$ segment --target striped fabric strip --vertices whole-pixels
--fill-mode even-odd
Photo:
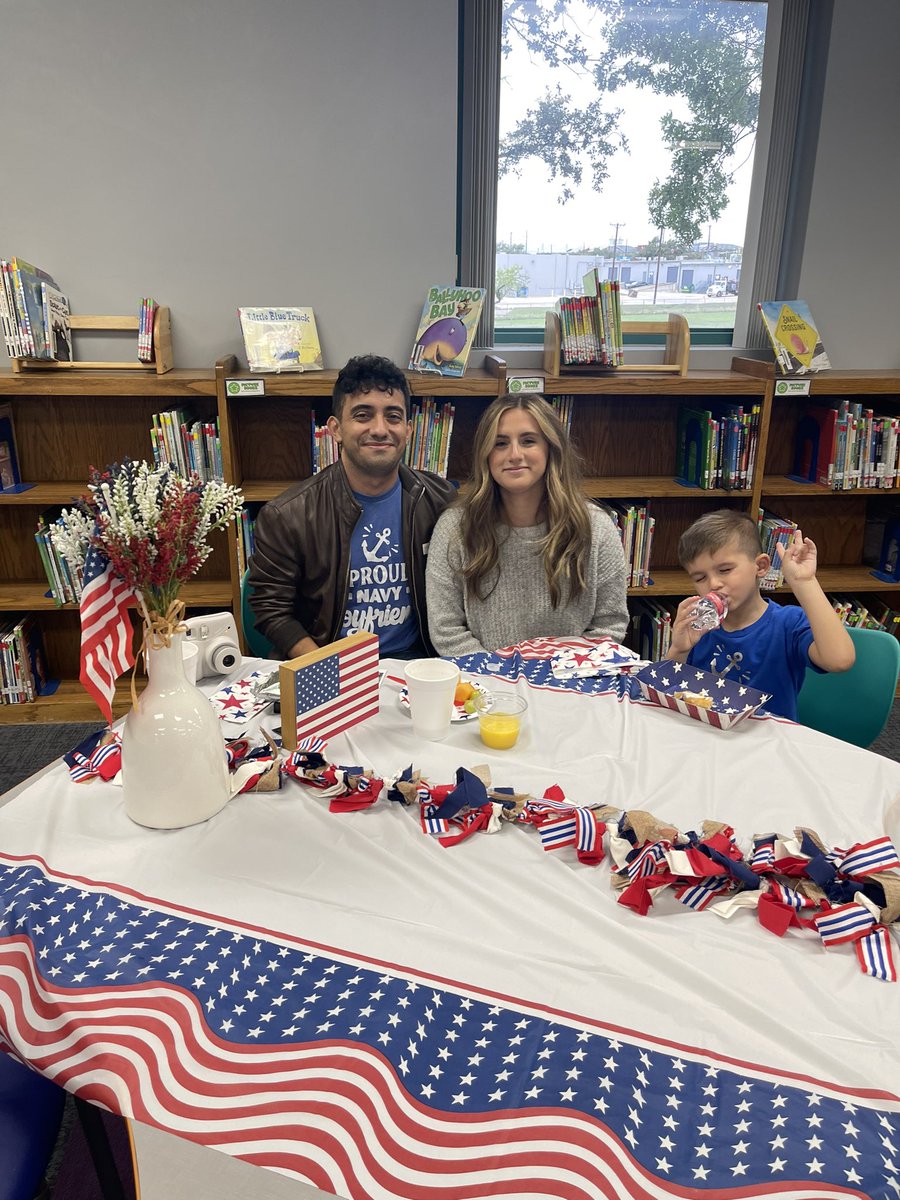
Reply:
[[[813,918],[814,924],[824,946],[833,946],[856,940],[871,931],[876,923],[876,918],[867,908],[860,904],[852,902],[834,908]]]
[[[882,925],[877,925],[869,932],[855,942],[855,951],[863,973],[879,980],[890,982],[897,982],[897,972],[893,957],[890,932]]]

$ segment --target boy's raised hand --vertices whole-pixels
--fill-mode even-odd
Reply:
[[[804,538],[801,531],[797,529],[788,543],[783,546],[780,542],[775,547],[780,559],[785,581],[790,587],[816,579],[817,559],[817,550],[814,542],[809,538]]]

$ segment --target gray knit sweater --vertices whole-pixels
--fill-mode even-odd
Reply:
[[[590,504],[591,547],[586,569],[586,589],[577,600],[553,609],[538,542],[547,532],[546,524],[525,528],[510,528],[500,548],[499,576],[495,587],[483,601],[468,599],[461,573],[462,549],[459,537],[460,510],[452,507],[440,516],[432,534],[426,566],[426,597],[430,637],[439,655],[452,656],[488,651],[539,636],[610,636],[620,642],[628,624],[624,557],[620,537],[606,513]]]

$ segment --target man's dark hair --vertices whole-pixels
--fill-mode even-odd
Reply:
[[[339,372],[333,389],[332,404],[333,415],[340,421],[345,397],[376,391],[384,392],[391,391],[404,396],[407,421],[411,414],[410,393],[406,375],[387,357],[372,355],[364,355],[351,358]]]

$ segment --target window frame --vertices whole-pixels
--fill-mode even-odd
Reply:
[[[733,326],[691,331],[692,347],[762,348],[768,344],[756,307],[758,300],[795,293],[798,284],[821,109],[833,0],[766,0],[768,9],[755,158],[751,184],[743,265]],[[489,295],[475,344],[483,348],[542,345],[542,329],[494,329],[502,0],[459,0],[460,42],[460,101],[458,257],[460,286],[485,286]],[[653,345],[656,339],[636,333],[625,337],[626,345]]]

